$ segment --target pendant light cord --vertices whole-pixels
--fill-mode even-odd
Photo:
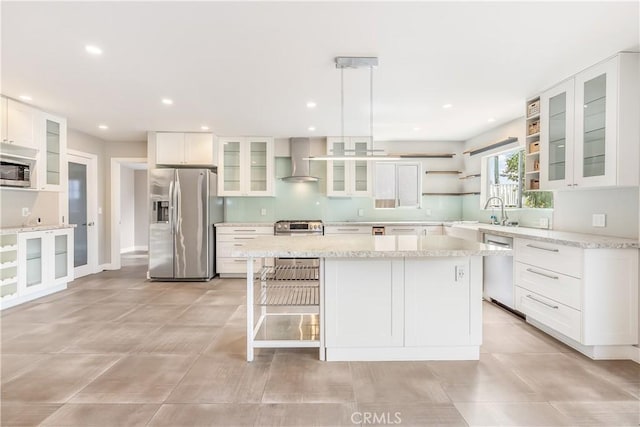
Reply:
[[[370,67],[370,134],[371,144],[372,154],[373,152],[374,147],[373,134],[373,67]]]
[[[341,141],[344,146],[344,138],[345,140],[344,133],[344,68],[341,68],[340,72],[341,86],[341,101],[340,99],[341,105]]]

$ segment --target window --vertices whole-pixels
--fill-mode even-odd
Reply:
[[[489,197],[500,197],[504,202],[505,207],[514,208],[553,208],[553,193],[544,191],[526,191],[524,187],[525,179],[525,168],[524,161],[525,153],[523,149],[517,148],[483,158],[483,168],[482,175],[483,183],[481,191],[481,204],[482,208]]]

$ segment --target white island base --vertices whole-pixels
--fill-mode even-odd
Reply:
[[[482,338],[482,256],[462,257],[394,258],[328,258],[324,260],[324,338],[326,361],[458,360],[478,360]]]
[[[320,360],[339,361],[474,360],[479,359],[482,336],[482,269],[484,256],[508,256],[513,253],[510,249],[444,236],[341,236],[311,236],[300,238],[284,236],[260,237],[234,252],[234,256],[247,257],[247,360],[253,360],[255,347],[318,347]],[[254,260],[259,257],[319,258],[319,266],[293,271],[296,267],[279,266],[265,267],[254,275]]]

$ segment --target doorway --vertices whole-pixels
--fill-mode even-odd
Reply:
[[[68,170],[68,212],[70,224],[75,224],[74,235],[74,276],[77,278],[98,272],[98,224],[97,213],[98,209],[97,162],[97,155],[72,150],[68,150],[67,162]]]
[[[111,229],[111,269],[119,269],[123,266],[140,265],[147,265],[148,255],[148,211],[147,164],[147,158],[111,158],[111,215],[110,219]]]

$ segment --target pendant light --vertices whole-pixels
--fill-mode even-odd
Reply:
[[[355,69],[368,68],[370,72],[370,97],[369,126],[371,145],[371,149],[366,150],[366,155],[357,154],[355,149],[344,149],[345,155],[334,155],[334,154],[323,156],[308,157],[307,160],[323,160],[321,161],[342,160],[374,161],[381,160],[399,160],[399,157],[392,157],[385,155],[383,150],[377,150],[374,148],[373,125],[373,71],[378,65],[378,57],[335,57],[336,68],[340,69],[340,93],[341,115],[341,138],[343,142],[345,138],[344,131],[344,69]],[[357,150],[360,153],[364,150]]]

